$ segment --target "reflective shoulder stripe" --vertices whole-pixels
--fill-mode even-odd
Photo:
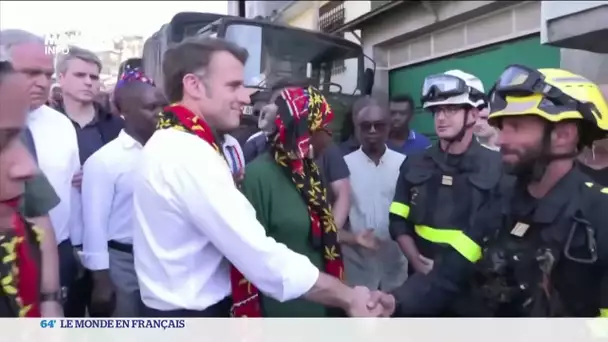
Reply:
[[[598,317],[608,318],[608,308],[604,308],[600,309],[600,316]]]
[[[605,187],[600,189],[600,192],[604,194],[608,194],[608,187]],[[585,182],[585,185],[590,188],[591,188],[595,185],[593,183],[589,182]]]
[[[409,217],[410,210],[409,206],[402,203],[396,202],[392,202],[390,206],[389,212],[396,215],[400,216],[406,219]]]
[[[421,237],[431,242],[448,244],[468,260],[473,263],[477,262],[482,256],[481,248],[478,244],[461,231],[457,230],[436,229],[428,226],[416,225],[415,228],[416,233]]]

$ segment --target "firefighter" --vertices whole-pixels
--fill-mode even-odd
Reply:
[[[472,224],[480,207],[489,197],[501,181],[502,167],[499,153],[484,147],[474,138],[473,129],[480,111],[488,105],[482,83],[477,77],[458,70],[452,70],[444,73],[427,77],[424,82],[422,92],[422,106],[433,114],[436,133],[440,141],[421,153],[408,155],[401,168],[396,187],[395,196],[390,208],[390,221],[389,228],[392,238],[396,240],[409,262],[409,273],[428,273],[440,251],[447,248],[454,248],[460,251],[465,258],[474,259],[470,252],[461,248],[461,232]]]
[[[456,247],[445,252],[428,275],[414,275],[394,293],[398,303],[397,314],[408,316],[436,315],[457,298],[467,298],[470,316],[519,317],[579,317],[608,316],[608,229],[608,189],[595,184],[577,168],[574,160],[579,150],[608,134],[608,107],[597,85],[582,77],[560,69],[532,69],[514,64],[505,70],[490,93],[490,123],[500,129],[499,145],[506,171],[516,177],[514,187],[498,193],[485,204],[483,213],[460,240],[468,245],[468,249],[477,251],[474,259],[465,258]]]

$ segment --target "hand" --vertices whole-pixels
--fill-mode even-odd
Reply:
[[[384,311],[382,305],[377,305],[379,300],[376,298],[372,298],[372,294],[368,288],[360,286],[357,286],[352,289],[353,294],[353,298],[345,310],[348,316],[353,317],[380,317]]]
[[[76,272],[75,279],[81,279],[84,275],[86,271],[82,263],[82,260],[80,255],[82,252],[82,248],[80,247],[74,247],[73,250],[73,256],[75,260]]]
[[[79,190],[81,190],[82,180],[83,174],[82,169],[74,174],[72,181],[72,186],[78,189]]]
[[[368,306],[370,310],[375,310],[378,306],[382,308],[382,313],[381,317],[389,317],[395,312],[396,302],[394,296],[380,291],[371,291],[370,302]]]
[[[90,310],[98,317],[111,317],[114,312],[116,304],[116,299],[114,285],[109,279],[104,281],[96,280],[94,282],[92,291],[91,296],[91,306]]]
[[[240,185],[244,178],[244,170],[240,170],[238,173],[234,174],[233,173],[233,177],[235,184]]]
[[[417,271],[421,272],[422,273],[427,274],[432,270],[434,263],[435,262],[431,259],[427,258],[422,255],[419,255],[418,258],[419,264],[418,262],[418,267]]]
[[[355,234],[354,238],[356,244],[364,248],[371,250],[377,250],[379,247],[379,241],[375,234],[373,229],[366,229],[365,231]]]

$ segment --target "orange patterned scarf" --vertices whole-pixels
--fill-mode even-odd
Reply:
[[[177,104],[166,107],[160,115],[158,120],[157,129],[166,129],[171,128],[176,129],[194,134],[208,143],[215,149],[218,154],[225,158],[218,145],[211,129],[206,122],[197,116],[188,109],[183,106]],[[231,266],[230,276],[231,280],[232,296],[233,303],[231,311],[231,316],[236,317],[261,317],[262,315],[258,290],[233,266]]]
[[[13,215],[13,231],[0,235],[0,282],[2,295],[7,297],[17,317],[41,317],[40,304],[40,254],[33,248],[38,248],[42,237],[41,232],[38,228],[30,226],[16,211]],[[18,201],[14,200],[6,204],[17,210]]]

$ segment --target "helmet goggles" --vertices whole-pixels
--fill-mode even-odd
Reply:
[[[585,121],[595,122],[594,112],[601,118],[600,112],[595,109],[594,104],[582,102],[565,93],[558,88],[546,82],[543,74],[536,70],[520,65],[512,65],[507,67],[489,93],[491,112],[520,112],[525,115],[527,111],[534,112],[540,110],[549,121],[553,121],[550,116],[566,112],[578,111]],[[519,108],[508,108],[511,104],[507,101],[507,97],[528,97],[535,95],[541,95],[543,100],[539,103],[529,103],[529,108],[520,104]]]
[[[438,74],[426,77],[423,84],[421,101],[422,103],[440,101],[453,97],[465,94],[470,94],[471,97],[480,98],[484,98],[484,93],[474,88],[467,85],[465,81],[458,77],[447,74]]]

